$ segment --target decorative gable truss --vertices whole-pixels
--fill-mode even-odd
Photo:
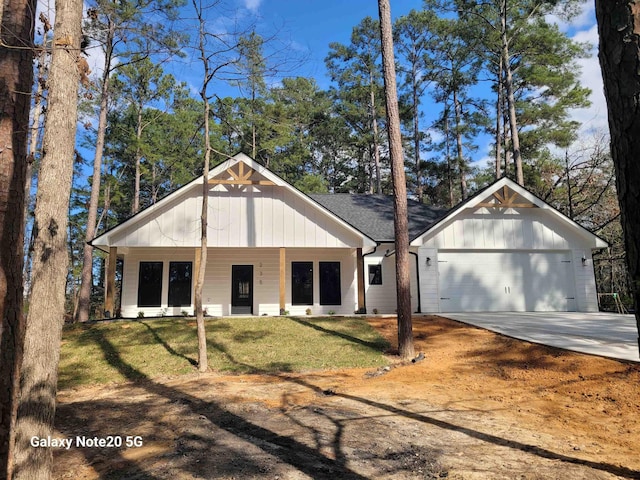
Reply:
[[[275,186],[276,184],[270,180],[264,179],[252,168],[246,165],[244,162],[240,161],[226,169],[224,173],[228,174],[227,178],[220,178],[218,177],[209,179],[208,182],[211,185],[220,185],[243,186],[253,185],[268,186]]]
[[[511,208],[538,208],[538,205],[526,200],[506,185],[504,185],[501,191],[497,190],[492,193],[493,201],[486,201],[476,204],[475,207],[498,208],[502,208],[506,209]]]

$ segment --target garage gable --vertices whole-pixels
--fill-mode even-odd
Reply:
[[[502,178],[455,208],[446,216],[412,241],[410,245],[441,249],[562,250],[581,248],[588,250],[608,247],[607,243],[508,178]]]

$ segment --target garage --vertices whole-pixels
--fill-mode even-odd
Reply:
[[[493,251],[489,252],[469,251],[439,251],[438,258],[440,311],[445,312],[480,311],[576,311],[575,286],[571,253],[567,251],[550,252],[520,251]]]
[[[411,241],[411,246],[417,247],[421,308],[425,312],[598,312],[598,301],[593,264],[592,252],[608,247],[607,242],[552,207],[516,183],[505,177],[475,194],[457,206]]]

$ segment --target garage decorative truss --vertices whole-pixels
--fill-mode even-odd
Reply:
[[[506,209],[511,208],[539,208],[535,204],[521,200],[517,201],[519,194],[508,187],[504,186],[501,192],[497,191],[492,194],[496,201],[490,202],[483,202],[476,204],[476,207],[498,208],[502,208]]]
[[[230,167],[226,171],[231,178],[224,179],[216,178],[211,179],[207,182],[211,185],[260,185],[264,186],[267,185],[272,186],[276,184],[269,180],[262,180],[256,179],[253,176],[256,171],[250,167],[246,171],[244,162],[239,162],[234,166]],[[237,170],[233,170],[235,166]]]

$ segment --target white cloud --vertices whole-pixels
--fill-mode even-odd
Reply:
[[[557,14],[550,14],[545,17],[546,21],[552,24],[556,24],[562,32],[569,33],[578,29],[591,26],[595,20],[595,2],[583,0],[579,14],[568,21],[562,18]]]
[[[572,118],[582,123],[581,131],[585,133],[591,131],[608,131],[607,109],[601,71],[598,59],[597,52],[598,38],[597,25],[593,22],[588,29],[579,31],[572,37],[575,41],[582,42],[589,42],[592,46],[591,57],[584,59],[579,59],[577,62],[581,68],[580,81],[582,86],[587,87],[592,91],[590,98],[592,104],[589,108],[572,110]]]
[[[567,33],[574,41],[591,45],[591,54],[589,58],[576,60],[581,69],[579,80],[582,86],[588,88],[592,91],[590,98],[592,106],[582,109],[576,109],[571,112],[571,118],[582,123],[581,132],[583,134],[593,131],[608,131],[607,110],[603,87],[602,77],[597,54],[599,40],[595,16],[595,4],[591,1],[583,1],[581,13],[568,22],[555,15],[547,15],[547,21],[558,25],[561,31]]]
[[[244,7],[252,12],[256,13],[261,5],[262,1],[262,0],[244,0]]]

